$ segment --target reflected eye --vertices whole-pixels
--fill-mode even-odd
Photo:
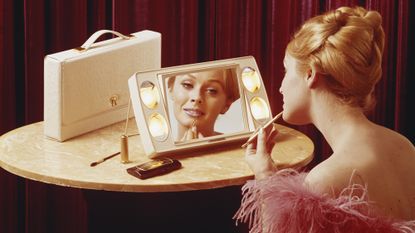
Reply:
[[[218,90],[214,88],[207,88],[207,93],[211,95],[216,95],[218,92]]]
[[[181,84],[183,88],[188,89],[192,89],[193,88],[193,84],[189,82],[182,82]]]

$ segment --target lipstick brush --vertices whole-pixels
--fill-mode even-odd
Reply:
[[[264,128],[264,129],[271,125],[271,124],[277,120],[282,116],[283,112],[281,112],[277,114],[274,118],[269,121],[264,125],[262,127],[258,127],[256,131],[250,136],[246,143],[245,143],[240,147],[244,148],[248,146],[247,145],[257,138],[259,131],[260,128]]]

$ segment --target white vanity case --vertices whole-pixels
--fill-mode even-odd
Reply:
[[[114,31],[106,30],[100,30],[93,34],[81,47],[52,54],[46,56],[44,62],[44,134],[48,137],[59,141],[63,141],[79,135],[126,119],[129,99],[128,78],[137,71],[143,71],[161,68],[161,34],[153,31],[142,31],[126,36]],[[94,43],[104,33],[112,33],[119,37]]]

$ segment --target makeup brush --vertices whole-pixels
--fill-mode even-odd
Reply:
[[[112,158],[118,155],[119,154],[121,153],[119,152],[117,152],[101,159],[90,164],[91,167],[93,167],[101,163],[106,161],[107,160]]]
[[[249,143],[250,143],[257,138],[259,131],[260,128],[266,128],[271,125],[271,124],[277,120],[282,116],[283,112],[281,112],[277,114],[274,118],[269,121],[264,125],[262,127],[258,127],[256,131],[250,136],[246,143],[241,146],[243,148],[247,147]]]

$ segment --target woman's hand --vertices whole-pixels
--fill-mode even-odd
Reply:
[[[182,142],[185,141],[191,140],[193,139],[204,138],[204,137],[201,133],[197,131],[197,127],[194,125],[188,129],[183,136],[181,140]]]
[[[271,151],[276,142],[275,141],[278,131],[272,127],[272,128],[263,130],[265,129],[261,128],[257,138],[257,142],[253,141],[248,146],[245,153],[245,159],[257,179],[262,179],[267,177],[273,174],[277,170],[271,157]]]

